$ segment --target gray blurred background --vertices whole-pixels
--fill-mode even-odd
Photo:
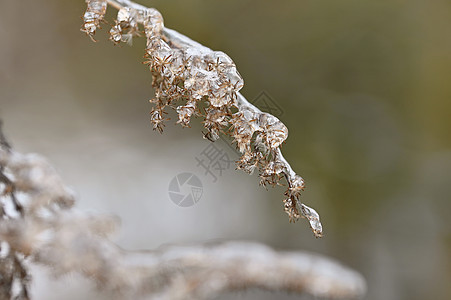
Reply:
[[[215,182],[197,163],[196,159],[210,143],[202,138],[200,121],[195,119],[190,130],[176,127],[173,113],[163,136],[151,130],[148,114],[151,108],[148,100],[153,97],[150,71],[141,63],[144,52],[144,39],[135,39],[133,47],[111,45],[105,29],[97,33],[98,44],[79,32],[85,1],[39,0],[0,0],[0,118],[4,120],[6,133],[17,150],[24,152],[37,152],[47,157],[78,195],[78,208],[86,211],[119,215],[123,225],[114,240],[127,249],[155,248],[163,245],[232,240],[255,240],[283,250],[310,251],[330,256],[361,272],[369,283],[367,299],[451,299],[451,159],[451,2],[447,0],[420,1],[304,0],[279,1],[235,0],[228,1],[174,0],[139,1],[161,11],[167,25],[216,50],[222,50],[234,59],[245,81],[242,93],[251,101],[263,91],[282,109],[280,118],[291,131],[283,152],[294,168],[308,182],[302,200],[321,214],[326,237],[316,240],[304,220],[290,225],[282,207],[283,187],[267,190],[259,187],[257,175],[249,176],[231,166]],[[68,275],[55,281],[45,268],[36,268],[32,289],[35,299],[68,299],[101,298],[92,284],[76,275]],[[178,207],[168,198],[168,185],[172,178],[182,172],[195,173],[202,182],[204,190],[199,203],[189,208]],[[297,299],[293,295],[245,292],[229,295],[229,299]],[[239,157],[223,143],[218,146],[233,159]],[[108,20],[114,19],[114,9],[109,9]]]

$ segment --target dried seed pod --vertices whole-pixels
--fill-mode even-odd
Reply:
[[[142,16],[141,16],[144,29],[147,40],[147,48],[151,48],[154,39],[159,39],[164,26],[164,21],[162,16],[160,12],[153,8],[149,8],[142,12]]]
[[[126,43],[131,43],[133,36],[137,34],[138,32],[137,14],[135,10],[128,7],[122,7],[118,12],[117,18],[115,22],[115,26],[112,27],[110,31],[110,40],[117,44],[123,41],[128,42]]]
[[[195,99],[189,99],[186,105],[177,107],[177,112],[179,116],[179,120],[176,122],[179,123],[184,127],[189,127],[189,125],[191,117],[195,112],[197,104],[197,100]]]
[[[287,198],[283,200],[284,204],[284,209],[287,214],[288,214],[289,220],[290,222],[294,222],[298,220],[301,216],[297,208],[296,204],[296,200],[295,200],[291,198]]]
[[[86,0],[87,4],[87,9],[83,17],[84,22],[82,26],[81,31],[85,32],[90,38],[94,40],[93,37],[96,31],[99,27],[100,23],[103,19],[105,15],[107,7],[107,0]]]
[[[215,141],[219,138],[219,134],[224,126],[228,126],[229,122],[230,115],[226,108],[222,107],[223,108],[218,108],[211,106],[206,109],[206,113],[205,117],[204,126],[207,130],[207,133],[204,134],[204,137],[211,141]]]
[[[260,153],[249,150],[244,153],[237,162],[237,169],[243,170],[245,172],[249,174],[253,174],[253,173],[256,169],[260,169],[263,158],[263,157]]]
[[[271,161],[264,166],[262,167],[262,171],[259,176],[260,176],[260,185],[267,186],[265,185],[270,185],[274,186],[277,185],[281,178],[281,174],[283,171],[283,166],[280,162],[276,160],[277,161]]]
[[[279,119],[272,115],[267,113],[261,113],[258,117],[258,122],[260,127],[260,131],[264,133],[266,145],[272,149],[274,149],[278,147],[285,141],[288,136],[288,129]]]
[[[295,198],[299,198],[301,192],[304,190],[305,186],[305,185],[304,181],[302,177],[298,175],[295,175],[294,177],[289,180],[289,188],[287,191],[287,196]]]
[[[150,113],[150,115],[151,123],[153,124],[153,128],[154,130],[158,130],[161,134],[163,131],[164,124],[165,118],[164,120],[163,114],[165,114],[164,109],[160,107],[154,107]]]

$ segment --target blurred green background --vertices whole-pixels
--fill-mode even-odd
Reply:
[[[141,64],[145,40],[135,39],[133,47],[115,47],[110,43],[105,28],[97,33],[98,43],[93,43],[79,31],[85,1],[40,0],[0,0],[0,117],[5,121],[5,132],[21,152],[36,151],[48,157],[66,180],[80,195],[79,208],[117,214],[123,219],[123,229],[116,239],[126,248],[156,247],[164,243],[185,243],[235,239],[252,239],[283,249],[315,251],[335,258],[364,274],[369,286],[367,299],[451,299],[451,165],[451,2],[443,0],[424,1],[301,0],[283,1],[249,0],[233,1],[169,0],[139,1],[145,5],[157,8],[164,16],[166,26],[179,31],[213,49],[225,51],[236,63],[245,83],[242,93],[251,101],[264,90],[283,111],[280,119],[289,127],[290,135],[282,150],[286,158],[308,184],[302,200],[321,214],[326,237],[315,240],[304,221],[289,225],[281,204],[283,188],[266,191],[258,186],[258,178],[231,170],[215,185],[204,176],[204,197],[198,205],[187,210],[176,207],[167,199],[167,183],[179,171],[203,172],[196,168],[194,158],[208,143],[201,138],[199,119],[189,131],[175,126],[174,114],[163,136],[151,131],[148,115],[152,93],[150,72]],[[35,283],[35,294],[44,299],[59,299],[45,294],[45,282]],[[259,299],[280,298],[280,295],[264,294]],[[113,21],[115,10],[109,8],[107,20]]]

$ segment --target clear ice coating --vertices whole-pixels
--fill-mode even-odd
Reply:
[[[300,194],[301,191],[305,188],[305,184],[304,179],[300,176],[296,174],[294,176],[289,179],[290,184],[289,193],[291,194],[289,195],[297,198]]]
[[[110,38],[116,45],[122,41],[127,42],[131,42],[133,36],[139,31],[138,26],[137,20],[137,15],[136,11],[128,7],[122,7],[118,12],[117,18],[115,22],[115,26],[112,27],[110,31]]]
[[[267,113],[261,113],[258,118],[261,129],[265,133],[266,139],[266,144],[272,149],[279,147],[286,139],[288,136],[288,129],[279,119],[272,115]]]
[[[112,27],[110,31],[110,38],[113,42],[118,43],[121,41],[122,37],[122,30],[120,25],[115,25],[117,26]]]
[[[280,120],[270,114],[256,111],[247,107],[242,107],[238,113],[234,114],[235,120],[233,123],[235,129],[234,134],[235,139],[239,145],[240,152],[243,152],[244,150],[249,148],[249,144],[255,132],[261,133],[256,137],[256,142],[264,143],[265,148],[273,149],[277,148],[285,141],[288,136],[288,129]]]
[[[177,111],[179,118],[178,122],[176,123],[180,123],[183,126],[188,128],[190,120],[191,117],[194,113],[196,109],[196,100],[192,99],[194,100],[188,100],[187,104],[183,106],[179,106],[177,107]]]
[[[164,26],[163,18],[161,14],[155,9],[151,8],[147,8],[143,11],[139,11],[137,14],[138,18],[137,21],[143,24],[144,28],[144,32],[147,39],[147,49],[151,49],[154,42],[160,40],[160,36]]]
[[[313,232],[314,233],[316,237],[322,237],[322,233],[323,231],[322,226],[319,215],[315,210],[303,204],[301,204],[301,210],[302,214],[309,222]]]
[[[274,175],[282,173],[284,169],[283,166],[280,162],[276,161],[272,161],[268,163],[264,171],[264,173],[270,175]]]
[[[136,18],[132,17],[132,13],[134,16],[134,10],[128,7],[123,7],[118,11],[117,18],[117,22],[119,23],[123,22],[128,23],[134,22],[135,23],[137,22],[133,20]]]
[[[123,6],[118,12],[115,24],[110,31],[110,39],[115,43],[131,40],[134,35],[139,33],[138,23],[143,24],[146,41],[146,57],[153,76],[152,85],[155,91],[155,98],[151,100],[154,106],[149,116],[154,129],[162,132],[165,120],[165,107],[175,108],[178,115],[177,123],[188,128],[192,116],[202,116],[205,129],[204,137],[212,141],[218,139],[221,132],[231,135],[242,156],[237,162],[237,168],[249,173],[258,170],[261,185],[277,185],[283,177],[288,181],[288,187],[285,193],[284,207],[291,221],[295,221],[302,217],[307,218],[316,236],[322,236],[322,229],[318,213],[300,202],[299,197],[304,188],[304,180],[294,172],[281,153],[280,148],[288,136],[288,129],[279,119],[272,115],[261,111],[246,100],[239,92],[244,87],[244,82],[233,60],[224,52],[212,50],[173,30],[164,27],[163,17],[157,10],[139,5],[123,0],[118,3]],[[107,0],[88,0],[88,8],[84,16],[84,24],[81,30],[92,36],[105,16]],[[206,108],[198,103],[206,103]]]
[[[92,37],[95,33],[100,23],[103,19],[105,15],[107,7],[107,0],[87,0],[87,9],[83,17],[84,23],[81,30],[87,34]]]

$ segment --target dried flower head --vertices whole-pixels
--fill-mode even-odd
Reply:
[[[128,7],[122,7],[119,11],[115,22],[115,26],[112,27],[110,31],[110,39],[113,43],[117,44],[121,42],[126,42],[130,45],[133,37],[133,36],[138,34],[138,24],[136,18],[136,11]]]
[[[102,22],[106,12],[107,6],[107,0],[86,0],[87,4],[87,9],[83,17],[84,22],[81,29],[84,32],[94,41],[93,37],[101,22]]]

